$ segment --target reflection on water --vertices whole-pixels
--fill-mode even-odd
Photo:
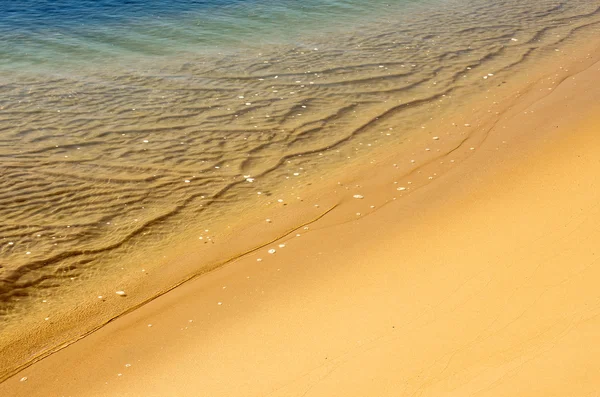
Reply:
[[[598,1],[496,1],[480,0],[388,6],[377,1],[370,18],[360,19],[360,28],[345,21],[363,13],[364,5],[340,0],[323,9],[321,1],[284,2],[275,7],[254,1],[220,2],[187,8],[189,1],[169,2],[173,9],[154,12],[166,2],[129,2],[131,9],[119,8],[120,14],[110,15],[112,0],[105,0],[102,18],[90,16],[84,29],[78,20],[52,25],[47,15],[66,13],[65,2],[54,2],[54,11],[41,8],[27,17],[40,22],[36,29],[15,28],[9,11],[0,17],[0,34],[11,39],[0,44],[2,56],[0,78],[0,310],[5,322],[19,318],[32,300],[47,296],[74,278],[91,277],[125,265],[135,252],[156,253],[183,235],[194,233],[211,238],[206,225],[218,225],[223,215],[253,205],[257,192],[267,192],[291,176],[299,188],[306,183],[302,175],[345,163],[357,139],[382,139],[393,148],[394,140],[414,130],[438,110],[449,107],[471,94],[499,84],[540,48],[552,48],[570,37],[571,32],[598,23]],[[269,37],[290,25],[289,38],[216,42],[230,43],[222,54],[198,43],[209,43],[215,35],[258,37],[256,31]],[[298,36],[306,12],[315,26],[331,19],[332,34]],[[82,56],[82,64],[59,67],[61,60]],[[201,19],[206,25],[195,31],[191,24]],[[244,15],[247,24],[231,26]],[[108,54],[111,61],[90,60]],[[37,34],[54,30],[61,36]],[[394,136],[382,134],[394,128]],[[127,54],[137,57],[135,65]]]

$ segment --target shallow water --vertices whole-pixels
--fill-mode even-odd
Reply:
[[[358,140],[394,147],[406,134],[417,133],[423,121],[452,108],[518,72],[523,62],[563,43],[573,33],[598,22],[600,1],[511,1],[469,0],[413,2],[306,1],[302,2],[230,1],[47,1],[12,1],[0,14],[0,312],[5,322],[20,318],[32,303],[55,293],[78,279],[92,279],[139,262],[186,236],[199,234],[209,246],[222,219],[255,206],[257,191],[268,197],[284,180],[300,189],[323,170],[343,167],[355,153]]]
[[[291,0],[275,2],[260,0],[210,0],[206,1],[180,0],[166,2],[159,0],[83,0],[79,1],[67,0],[22,0],[9,2],[0,16],[0,66],[9,69],[19,67],[40,67],[47,70],[48,65],[71,68],[92,62],[118,62],[134,68],[144,57],[159,57],[189,54],[202,56],[209,52],[236,52],[243,48],[245,52],[280,43],[301,44],[310,37],[317,38],[334,32],[351,31],[370,19],[386,21],[388,10],[405,10],[411,5],[419,5],[413,0],[388,3],[378,0],[366,3],[353,0],[308,0],[300,2]]]

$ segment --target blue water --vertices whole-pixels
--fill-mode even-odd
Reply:
[[[17,68],[33,66],[63,67],[84,62],[100,62],[126,56],[162,56],[183,53],[201,53],[207,51],[228,51],[243,48],[257,48],[282,43],[300,44],[330,34],[356,30],[360,25],[377,22],[377,18],[386,20],[389,10],[426,2],[404,1],[387,2],[382,0],[367,2],[355,0],[287,0],[275,2],[266,0],[15,0],[2,0],[4,8],[0,12],[0,68]]]
[[[189,0],[172,0],[168,1],[160,0],[85,0],[81,1],[71,0],[8,0],[4,6],[3,11],[0,15],[0,23],[17,28],[25,29],[36,28],[63,28],[75,25],[113,22],[145,17],[158,18],[185,12],[203,10],[249,2],[230,0],[213,0],[209,1]]]

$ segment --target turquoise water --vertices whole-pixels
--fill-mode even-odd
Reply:
[[[388,22],[395,15],[433,2],[429,0],[398,1],[314,0],[299,1],[233,0],[213,0],[207,1],[185,0],[170,1],[152,0],[147,1],[133,0],[59,0],[10,0],[0,14],[0,68],[11,68],[32,66],[67,67],[91,62],[122,61],[128,58],[140,63],[140,57],[172,56],[183,53],[234,52],[244,48],[254,49],[276,44],[289,43],[301,45],[330,34],[351,32],[362,26],[380,22]]]

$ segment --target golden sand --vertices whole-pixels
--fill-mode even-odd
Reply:
[[[311,204],[318,219],[210,273],[186,283],[109,324],[81,340],[20,371],[0,385],[0,395],[23,396],[73,395],[82,396],[452,396],[536,396],[595,395],[600,389],[600,363],[597,336],[600,331],[599,253],[600,151],[600,64],[589,60],[554,81],[538,81],[502,108],[496,120],[457,115],[460,127],[479,130],[454,149],[445,148],[433,161],[419,163],[423,153],[448,139],[443,128],[413,145],[415,163],[399,164],[404,155],[379,161],[373,168],[349,173],[329,190],[314,195]]]

